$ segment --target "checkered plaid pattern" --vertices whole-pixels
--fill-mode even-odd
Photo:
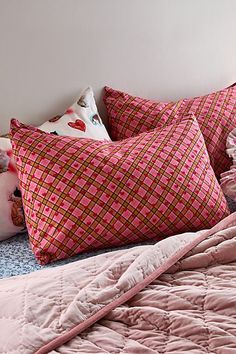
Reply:
[[[140,133],[145,132],[157,127],[161,127],[170,124],[179,120],[187,114],[194,114],[196,117],[205,140],[212,166],[218,179],[222,172],[226,171],[230,166],[230,160],[225,151],[226,147],[226,139],[230,131],[236,127],[236,84],[220,91],[203,96],[190,99],[184,99],[177,102],[154,102],[150,100],[132,96],[128,94],[106,87],[105,90],[104,100],[108,114],[110,130],[110,134],[113,140],[119,140],[134,136]]]
[[[20,182],[27,225],[33,251],[41,264],[68,257],[83,251],[137,242],[152,239],[158,239],[177,233],[211,227],[228,214],[227,204],[210,164],[203,137],[196,120],[192,117],[175,124],[119,142],[107,142],[81,138],[61,137],[47,134],[32,127],[28,127],[14,120],[12,122],[12,145]]]

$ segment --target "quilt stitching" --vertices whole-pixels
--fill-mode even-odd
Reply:
[[[100,323],[113,326],[117,333],[123,335],[122,344],[132,345],[128,340],[138,341],[142,336],[132,330],[136,328],[145,330],[143,334],[147,334],[145,327],[140,324],[141,320],[151,331],[151,335],[155,333],[156,342],[160,353],[167,351],[176,343],[192,343],[192,347],[201,348],[202,352],[216,353],[219,348],[217,337],[218,333],[225,334],[226,346],[230,348],[234,342],[234,333],[235,313],[233,292],[235,287],[234,272],[236,262],[228,262],[236,247],[231,229],[223,231],[228,237],[221,237],[216,233],[206,241],[202,241],[193,253],[198,259],[199,267],[195,269],[191,267],[192,254],[183,256],[183,267],[174,273],[165,273],[131,298],[106,315],[95,326],[91,325],[86,331],[74,337],[74,341],[79,340],[87,333],[92,337]],[[92,276],[92,281],[87,284],[84,292],[78,273],[75,282],[73,276],[75,269],[81,269],[75,264],[71,264],[65,267],[42,272],[43,284],[47,278],[58,286],[59,278],[61,291],[57,292],[58,287],[52,288],[58,301],[62,306],[59,313],[55,311],[53,315],[60,317],[64,305],[71,288],[78,288],[71,301],[76,301],[79,309],[80,300],[86,309],[85,318],[90,318],[99,308],[116,299],[120,294],[120,289],[116,287],[117,282],[127,290],[140,282],[148,275],[146,268],[151,272],[161,266],[162,262],[166,262],[167,253],[174,255],[182,248],[185,243],[181,241],[181,237],[191,244],[191,235],[186,234],[168,239],[150,248],[138,248],[135,252],[122,251],[115,256],[111,253],[111,261],[106,264],[107,256],[87,260],[91,274],[95,271],[99,275],[97,280]],[[43,294],[44,288],[40,288],[40,273],[20,278],[20,286],[23,290],[19,298],[21,309],[19,315],[16,319],[22,321],[24,329],[20,336],[20,344],[23,345],[23,339],[27,338],[26,330],[31,323],[27,317],[27,308],[38,304],[31,296],[31,280],[39,277],[38,288]],[[58,329],[48,327],[50,339],[63,334]],[[33,342],[23,347],[23,354],[29,354],[35,350]],[[71,318],[64,317],[65,333],[71,328]],[[51,298],[39,296],[38,301],[48,307]],[[188,329],[190,325],[200,329],[201,337],[195,337],[195,332]],[[186,333],[179,332],[179,326],[181,318],[186,329]],[[36,340],[40,339],[42,334],[39,321],[37,325],[39,338],[35,330]],[[226,312],[220,302],[224,298],[225,302],[229,298],[229,306],[226,302]],[[232,283],[224,278],[223,274],[232,275]],[[13,281],[1,281],[1,287],[10,283],[13,287]],[[154,249],[163,249],[164,257],[160,256],[160,252]],[[107,294],[108,289],[112,289],[111,300]],[[71,283],[68,283],[67,275],[72,274]],[[12,318],[8,308],[4,315]],[[201,264],[210,264],[208,268],[200,267]],[[55,270],[57,276],[52,280],[51,276]],[[4,309],[0,309],[0,319],[4,314]],[[160,336],[165,336],[166,340],[162,344]],[[129,329],[124,331],[120,324]],[[89,272],[82,275],[89,277]],[[102,269],[102,277],[98,269]],[[213,288],[219,284],[219,289]],[[104,298],[99,295],[104,292]],[[149,299],[152,301],[149,309]],[[107,347],[104,343],[104,353]],[[52,305],[51,311],[56,310]],[[135,282],[132,281],[135,273]],[[216,256],[212,258],[213,251]],[[134,253],[134,258],[129,256]],[[218,263],[221,258],[223,263]],[[99,289],[98,284],[103,285]],[[107,344],[110,345],[109,338]],[[12,353],[17,353],[14,349]]]

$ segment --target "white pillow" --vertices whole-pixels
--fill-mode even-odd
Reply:
[[[63,115],[54,117],[40,126],[38,128],[46,132],[55,132],[59,135],[65,135],[77,137],[91,138],[97,140],[111,140],[103,123],[98,113],[92,89],[89,87],[81,93],[81,94],[78,100],[70,107],[67,110]]]

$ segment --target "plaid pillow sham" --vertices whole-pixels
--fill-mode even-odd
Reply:
[[[146,99],[138,97],[107,87],[105,89],[104,102],[106,106],[108,115],[110,136],[114,140],[121,140],[155,128],[171,124],[182,119],[185,115],[194,114],[198,122],[206,143],[211,163],[218,179],[221,173],[227,170],[230,166],[230,160],[225,151],[226,147],[226,140],[229,133],[236,125],[236,85],[234,84],[229,87],[214,93],[190,99],[185,99],[174,102],[156,102]]]
[[[186,231],[204,229],[212,226],[228,214],[227,204],[210,164],[203,137],[196,120],[191,117],[178,123],[116,143],[51,135],[13,120],[11,126],[13,152],[17,167],[28,230],[33,252],[41,264],[68,257],[84,251],[160,238]]]

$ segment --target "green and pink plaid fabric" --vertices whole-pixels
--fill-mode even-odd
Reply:
[[[11,124],[12,146],[18,172],[28,230],[33,252],[41,264],[68,257],[84,251],[160,238],[186,231],[210,228],[228,214],[227,204],[210,164],[203,137],[195,118],[191,117],[174,124],[119,142],[107,142],[81,138],[64,137],[47,134],[35,128],[23,125],[14,119]]]
[[[182,119],[185,115],[194,114],[197,119],[207,147],[211,163],[218,179],[221,173],[229,169],[231,163],[229,158],[226,153],[226,139],[231,130],[236,127],[236,84],[220,91],[203,96],[190,99],[184,99],[177,102],[156,102],[146,99],[129,95],[129,94],[106,87],[105,90],[104,100],[108,113],[110,134],[113,140],[120,140],[134,136],[140,133],[145,132],[157,127],[161,127],[173,123]]]

